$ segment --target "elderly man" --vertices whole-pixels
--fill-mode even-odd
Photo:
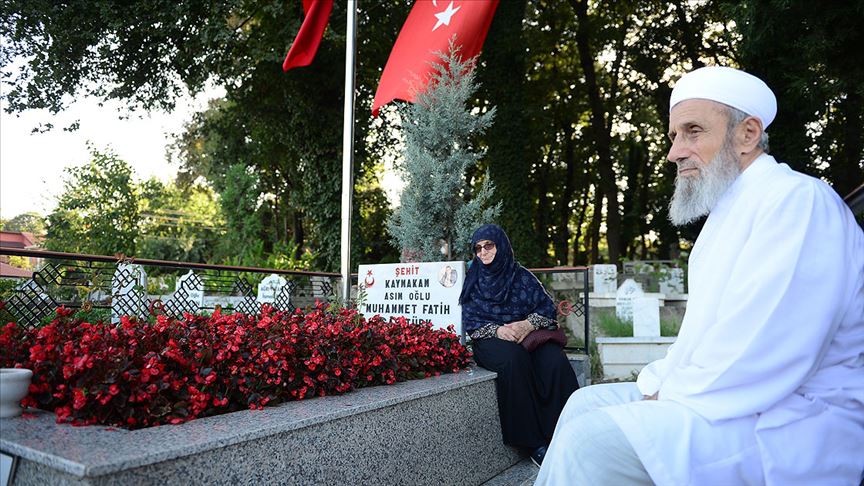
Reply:
[[[710,212],[689,259],[689,301],[679,336],[664,358],[645,366],[636,382],[596,385],[574,392],[563,411],[536,484],[611,485],[649,484],[670,485],[732,485],[755,484],[858,485],[864,470],[864,235],[842,200],[823,182],[796,172],[767,154],[767,129],[776,114],[776,100],[770,89],[758,78],[731,68],[705,67],[682,76],[670,97],[669,134],[672,144],[667,158],[678,165],[678,174],[669,216],[675,224],[684,224]]]

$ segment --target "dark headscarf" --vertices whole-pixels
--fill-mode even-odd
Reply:
[[[494,260],[488,265],[484,265],[476,253],[467,272],[460,298],[463,320],[463,329],[469,333],[478,328],[490,323],[501,325],[524,319],[530,314],[536,313],[555,320],[556,310],[550,297],[536,277],[516,261],[509,239],[503,229],[496,225],[484,225],[477,229],[472,238],[472,252],[479,241],[489,240],[495,243],[497,251]]]

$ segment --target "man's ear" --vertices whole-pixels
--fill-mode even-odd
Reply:
[[[762,123],[758,118],[751,116],[744,119],[737,129],[738,132],[736,137],[739,147],[739,154],[743,155],[751,152],[758,146],[763,130]]]

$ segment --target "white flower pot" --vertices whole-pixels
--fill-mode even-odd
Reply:
[[[15,417],[21,414],[23,410],[20,405],[20,401],[27,395],[32,376],[32,370],[20,368],[0,368],[0,418],[4,418]]]

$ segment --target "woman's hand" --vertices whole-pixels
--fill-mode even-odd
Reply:
[[[517,343],[521,340],[517,331],[515,328],[508,324],[497,327],[496,334],[499,339],[515,342]]]
[[[519,343],[531,332],[535,329],[528,320],[522,320],[500,326],[497,331],[497,336],[501,339],[507,340]]]

